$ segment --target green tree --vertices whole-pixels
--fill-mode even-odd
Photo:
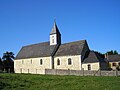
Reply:
[[[6,72],[14,72],[14,61],[13,63],[14,56],[13,52],[7,52],[3,53],[3,58],[2,56],[4,69]]]
[[[99,55],[100,57],[104,59],[105,57],[103,56],[105,55],[100,52],[92,50],[93,51]]]
[[[112,51],[107,51],[106,54],[110,55],[114,55],[119,53],[115,50],[110,50]]]
[[[0,60],[0,71],[3,71],[3,63],[1,57]]]
[[[119,53],[115,50],[114,49],[114,54],[118,54]]]

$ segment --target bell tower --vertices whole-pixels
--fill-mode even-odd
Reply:
[[[54,26],[53,24],[52,30],[50,34],[50,45],[60,45],[61,43],[61,35],[55,21],[54,22]]]

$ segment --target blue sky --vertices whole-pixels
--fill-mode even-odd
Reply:
[[[7,51],[11,51],[15,53],[15,56],[21,48],[22,46],[26,46],[26,45],[49,41],[49,34],[52,28],[54,21],[55,17],[59,29],[62,35],[62,43],[64,43],[86,39],[88,43],[91,50],[95,50],[104,53],[107,51],[112,50],[117,50],[120,54],[120,38],[119,40],[120,34],[120,0],[0,0],[0,43],[0,56],[2,56],[2,53]]]

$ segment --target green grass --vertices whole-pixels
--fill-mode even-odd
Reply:
[[[38,75],[22,74],[0,74],[0,90],[120,90],[120,77],[99,77],[85,76],[87,77],[83,76],[62,76],[46,75]]]

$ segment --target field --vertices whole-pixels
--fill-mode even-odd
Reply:
[[[120,90],[120,77],[98,77],[86,76],[88,77],[82,76],[62,76],[46,75],[38,75],[22,74],[0,74],[0,90]]]

